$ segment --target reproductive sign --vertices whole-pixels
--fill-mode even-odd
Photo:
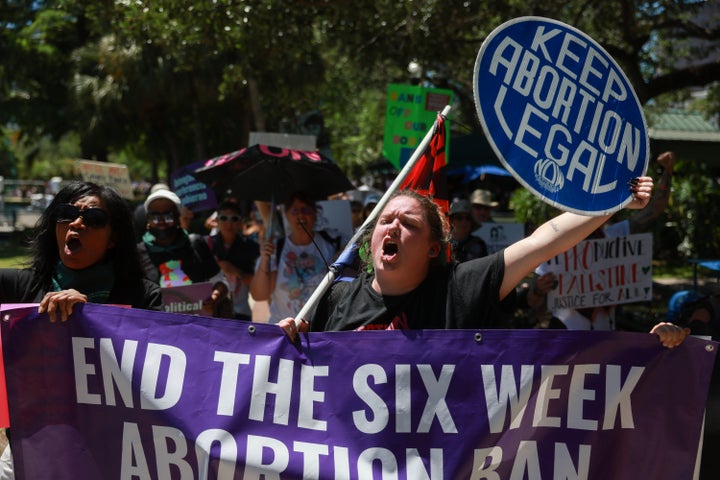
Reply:
[[[518,181],[546,202],[561,209],[587,215],[603,215],[618,210],[633,199],[628,184],[631,179],[643,175],[647,168],[649,151],[646,123],[639,100],[624,73],[604,49],[591,38],[573,27],[554,20],[537,17],[522,17],[504,23],[489,35],[479,51],[474,70],[474,95],[480,121],[487,137],[497,156]]]

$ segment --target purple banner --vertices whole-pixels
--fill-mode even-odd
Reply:
[[[677,349],[664,349],[654,335],[639,333],[532,330],[334,332],[304,335],[298,349],[276,326],[230,320],[84,304],[64,323],[55,323],[29,309],[11,311],[1,325],[11,423],[11,443],[18,479],[232,479],[327,478],[458,479],[546,478],[635,480],[692,478],[717,343],[690,337]]]

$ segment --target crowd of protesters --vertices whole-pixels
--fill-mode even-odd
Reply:
[[[135,236],[145,277],[165,288],[200,282],[211,282],[215,285],[203,312],[210,315],[240,319],[276,322],[299,311],[319,282],[330,263],[341,253],[345,239],[332,239],[322,231],[316,236],[318,213],[316,204],[311,192],[295,192],[283,208],[277,208],[274,224],[268,229],[268,206],[259,202],[239,201],[233,197],[222,199],[215,211],[191,212],[167,184],[142,185],[147,195],[132,211]],[[446,219],[448,248],[453,260],[462,263],[496,254],[477,233],[480,226],[496,221],[493,217],[499,204],[491,190],[481,188],[468,193],[457,192],[453,197]],[[511,320],[502,323],[504,327],[586,328],[581,323],[569,321],[562,312],[548,311],[546,297],[557,282],[553,274],[539,270],[517,279],[510,306],[499,315]],[[635,210],[628,220],[606,225],[576,239],[576,243],[598,232],[617,232],[622,235],[643,231],[667,206],[674,164],[674,154],[666,151],[656,159],[663,170],[645,208]],[[383,195],[382,188],[370,188],[364,191],[347,192],[334,198],[346,201],[352,232],[358,229]],[[612,329],[617,324],[612,320],[595,322],[596,314],[588,314],[590,327]],[[270,315],[253,315],[253,308],[263,304],[270,309]],[[361,254],[370,255],[370,242]],[[368,270],[371,262],[367,262],[361,269]],[[602,309],[613,315],[613,309]],[[545,254],[551,249],[543,248]]]
[[[57,194],[39,221],[39,232],[34,241],[32,266],[22,270],[0,269],[1,303],[39,302],[39,312],[47,312],[52,320],[67,320],[76,302],[112,303],[157,310],[161,308],[161,289],[201,282],[213,284],[202,313],[210,316],[277,323],[292,340],[302,331],[450,328],[510,328],[516,311],[546,312],[546,295],[555,285],[553,274],[532,271],[544,262],[579,243],[604,226],[611,216],[584,216],[567,212],[547,221],[528,236],[497,251],[489,252],[486,243],[472,233],[484,223],[493,222],[493,211],[498,205],[488,190],[476,189],[466,198],[454,198],[446,215],[431,199],[411,191],[395,191],[362,238],[356,278],[334,283],[307,318],[294,318],[325,275],[329,265],[342,253],[345,240],[317,230],[318,206],[310,191],[289,194],[281,210],[285,233],[279,236],[266,215],[269,206],[227,198],[192,227],[195,214],[182,205],[180,198],[165,184],[154,184],[135,211],[112,189],[85,182],[71,182]],[[669,153],[657,158],[664,170],[657,187],[649,177],[640,177],[629,186],[633,199],[627,208],[634,211],[620,236],[640,231],[667,206],[674,157]],[[361,199],[342,196],[353,231],[360,226],[380,200],[380,192],[371,192]],[[705,302],[689,317],[691,329],[709,331],[714,339],[718,313],[714,302]],[[678,346],[691,330],[662,321],[651,330],[667,348]],[[253,306],[265,302],[270,306],[269,318],[253,317]],[[565,322],[550,323],[551,328],[581,328]]]

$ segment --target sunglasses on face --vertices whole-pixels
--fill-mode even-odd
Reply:
[[[301,213],[305,215],[310,215],[316,213],[315,209],[308,207],[295,207],[290,209],[290,213],[293,215],[298,215]]]
[[[94,207],[82,210],[71,204],[61,204],[57,207],[55,216],[56,220],[56,223],[69,223],[74,221],[79,217],[81,217],[84,225],[90,228],[102,228],[107,225],[109,218],[107,213],[100,208]]]
[[[229,221],[233,222],[237,222],[241,220],[241,217],[236,215],[229,216],[225,215],[219,215],[218,217],[219,221],[225,222]]]
[[[463,221],[469,221],[471,220],[471,216],[470,215],[466,215],[459,214],[451,216],[452,220]]]
[[[157,225],[161,223],[170,224],[175,224],[177,220],[177,216],[173,213],[148,213],[147,217],[148,221],[154,225]]]

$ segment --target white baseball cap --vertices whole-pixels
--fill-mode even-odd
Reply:
[[[147,212],[151,203],[158,199],[166,199],[172,201],[175,205],[179,212],[181,205],[181,201],[179,197],[173,192],[169,190],[165,189],[160,189],[150,194],[145,201],[144,204],[145,211]]]

